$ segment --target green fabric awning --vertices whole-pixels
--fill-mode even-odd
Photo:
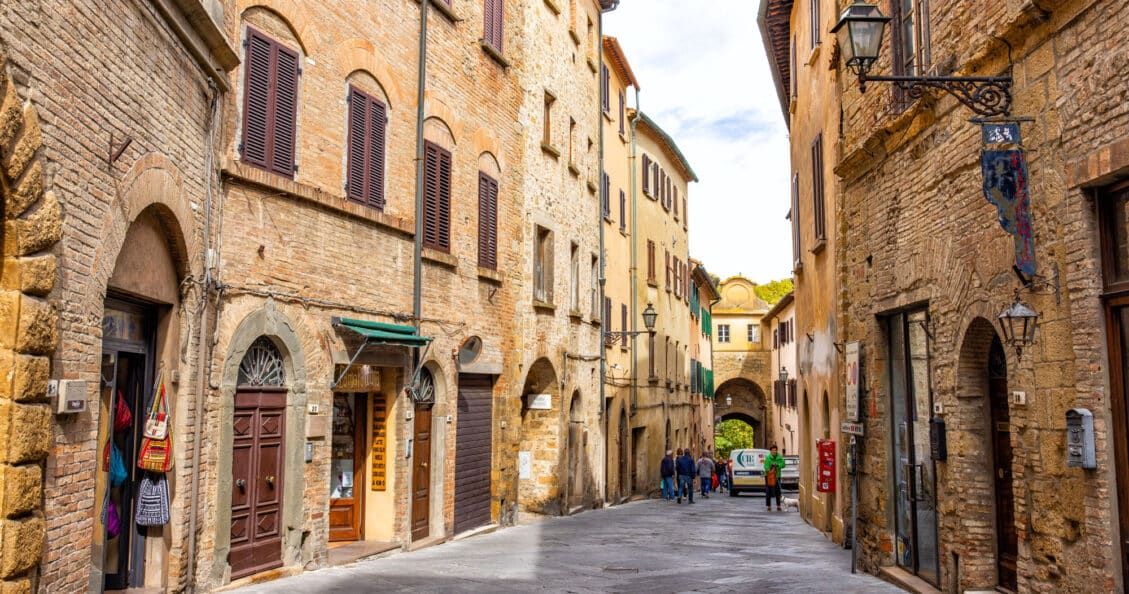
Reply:
[[[335,326],[340,326],[348,329],[364,337],[371,343],[396,344],[415,347],[422,347],[429,343],[433,338],[419,336],[413,326],[385,323],[363,320],[344,318],[334,318],[333,322]]]

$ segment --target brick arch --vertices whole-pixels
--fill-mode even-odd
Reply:
[[[493,131],[486,127],[480,127],[473,133],[472,138],[474,153],[478,155],[488,154],[495,160],[500,171],[505,171],[506,167],[502,145]]]
[[[131,224],[146,210],[152,209],[166,229],[169,248],[181,279],[191,274],[192,263],[189,254],[199,253],[198,244],[201,238],[185,235],[185,230],[195,229],[193,210],[189,200],[184,193],[180,172],[168,157],[159,153],[149,153],[136,160],[118,185],[120,190],[108,208],[101,227],[103,239],[95,254],[91,268],[87,295],[97,295],[99,299],[93,299],[86,305],[99,317],[109,280],[113,272]]]
[[[425,94],[425,107],[426,119],[437,118],[443,122],[449,129],[456,143],[463,135],[463,123],[457,112],[441,100],[437,98],[429,91]]]
[[[53,252],[62,235],[62,213],[55,195],[45,191],[41,155],[42,138],[36,109],[30,101],[21,103],[8,73],[6,57],[0,44],[0,160],[7,163],[0,171],[0,194],[3,218],[3,238],[0,249],[4,264],[0,273],[0,330],[5,348],[0,349],[0,391],[8,401],[0,414],[0,431],[9,436],[0,452],[0,470],[8,496],[0,498],[0,517],[4,518],[4,534],[9,542],[1,552],[5,559],[0,586],[3,591],[28,591],[33,589],[31,575],[41,558],[47,528],[43,516],[43,466],[52,445],[53,418],[46,400],[51,355],[58,344],[56,308],[46,299],[56,283],[56,257]]]
[[[717,404],[722,419],[739,418],[750,424],[754,429],[754,446],[759,447],[765,447],[768,442],[767,432],[770,425],[769,412],[770,408],[767,401],[764,390],[754,381],[746,378],[738,377],[719,383],[715,390]],[[726,396],[732,397],[731,405],[726,405]]]
[[[344,80],[357,71],[364,71],[373,77],[384,92],[389,102],[388,108],[391,110],[405,102],[404,93],[398,82],[398,78],[388,64],[369,40],[354,38],[339,43],[335,48],[333,53],[340,78]]]
[[[295,39],[299,44],[303,54],[307,56],[318,55],[322,45],[314,20],[305,0],[237,0],[237,11],[242,22],[244,13],[253,8],[262,8],[274,13],[289,28]]]

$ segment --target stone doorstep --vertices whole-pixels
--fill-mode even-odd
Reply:
[[[398,543],[374,541],[357,541],[344,543],[331,543],[327,552],[328,566],[333,567],[347,564],[402,548]]]
[[[880,568],[879,576],[886,581],[909,592],[913,592],[919,594],[941,594],[941,591],[919,577],[896,566],[885,566]]]
[[[458,541],[480,535],[492,533],[498,530],[499,524],[493,523],[476,528],[468,530],[456,535],[449,540]]]
[[[405,551],[410,552],[426,548],[452,540],[450,536],[431,536],[409,543],[404,549]]]
[[[214,589],[213,592],[220,592],[234,590],[243,587],[258,584],[301,574],[303,571],[301,566],[292,566],[288,567],[283,567],[258,573],[229,582],[229,583]]]

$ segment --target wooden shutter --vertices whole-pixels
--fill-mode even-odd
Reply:
[[[814,234],[817,241],[826,239],[824,203],[822,135],[818,134],[811,147],[812,159],[812,174],[813,216]]]
[[[601,193],[601,199],[603,215],[605,217],[610,217],[611,212],[610,207],[610,178],[606,172],[602,174]]]
[[[665,254],[665,288],[666,292],[671,293],[671,277],[672,273],[671,266],[671,256],[669,250],[668,250],[664,252]]]
[[[619,130],[618,130],[621,135],[625,133],[625,94],[621,91],[618,96],[619,102]]]
[[[655,245],[652,240],[648,240],[647,245],[647,278],[649,283],[654,283],[656,279],[655,250]]]
[[[621,306],[621,330],[628,331],[628,309],[627,304],[623,303]],[[621,350],[627,350],[628,344],[626,340],[621,340]]]
[[[384,209],[384,170],[386,123],[386,109],[383,103],[356,88],[350,87],[349,102],[349,120],[346,189],[347,197],[380,209]]]
[[[268,168],[270,116],[271,70],[273,41],[254,30],[248,28],[246,59],[246,66],[244,76],[244,100],[242,158],[247,163],[264,168]]]
[[[484,0],[484,31],[483,40],[500,53],[503,48],[504,16],[504,0]]]
[[[683,213],[682,216],[683,228],[684,230],[688,228],[688,210],[686,197],[687,196],[683,195],[682,200],[682,209]]]
[[[673,213],[676,220],[679,216],[679,207],[678,190],[676,185],[672,184],[672,199]]]
[[[626,227],[626,196],[625,191],[621,189],[619,192],[619,226],[621,231],[624,231]]]
[[[479,256],[478,265],[493,270],[497,270],[497,206],[498,182],[483,172],[479,173],[479,229],[478,246]]]
[[[653,197],[657,199],[661,198],[660,171],[660,166],[656,163],[652,163],[652,173],[653,193]]]
[[[642,183],[643,193],[648,196],[651,194],[650,171],[650,159],[647,154],[643,154],[642,159]]]
[[[275,42],[276,77],[275,77],[271,142],[272,153],[270,161],[270,169],[277,173],[291,177],[295,169],[294,158],[295,154],[297,92],[299,69],[299,58],[298,53]]]
[[[424,232],[423,245],[449,253],[451,158],[450,152],[430,142],[425,142],[425,188],[424,211]]]

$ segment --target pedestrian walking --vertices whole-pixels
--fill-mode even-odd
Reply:
[[[697,472],[700,482],[701,494],[703,498],[708,498],[712,488],[712,483],[714,471],[714,462],[710,456],[703,454],[697,463]]]
[[[669,501],[674,499],[675,495],[675,461],[671,450],[667,450],[664,457],[661,462],[660,469],[661,487],[664,499]]]
[[[771,501],[774,494],[776,498],[776,507],[777,511],[782,511],[782,496],[780,482],[781,474],[785,466],[785,460],[778,452],[777,446],[773,444],[770,449],[770,454],[765,458],[764,465],[766,488],[765,486],[766,500],[766,509],[771,510]]]
[[[693,479],[696,474],[696,464],[690,452],[690,448],[686,448],[676,462],[676,472],[678,476],[678,494],[677,501],[680,505],[684,494],[690,504],[694,504],[693,493],[694,489],[693,484]]]
[[[719,481],[719,492],[726,492],[728,489],[728,481],[727,466],[724,460],[719,458],[715,463],[716,470]]]

